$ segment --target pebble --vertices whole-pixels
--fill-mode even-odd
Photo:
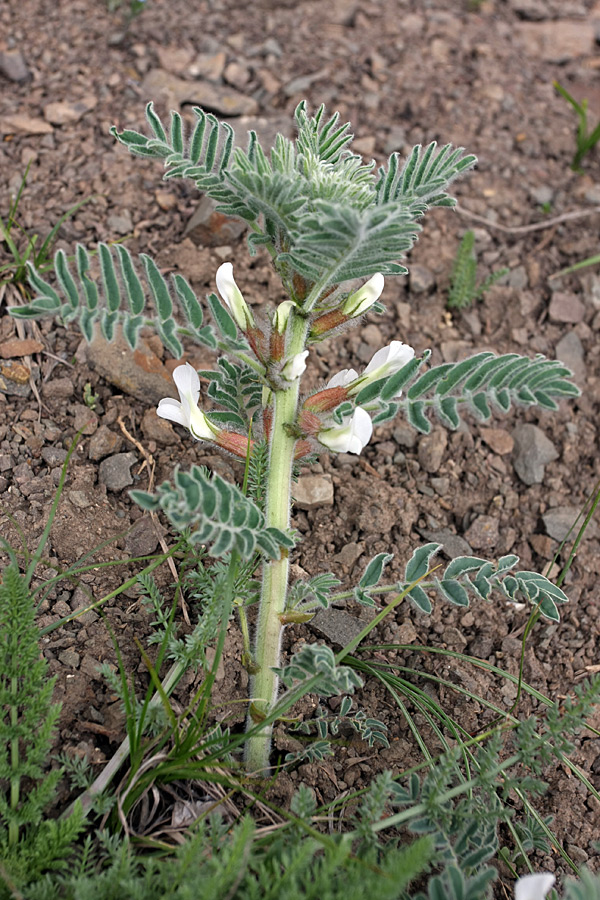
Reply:
[[[94,461],[98,461],[111,454],[118,452],[122,445],[122,436],[114,432],[105,425],[101,425],[92,437],[89,443],[88,455],[90,460]]]
[[[524,290],[528,285],[528,277],[526,269],[522,264],[509,271],[509,273],[501,279],[501,283],[505,284],[511,288],[518,290]]]
[[[89,365],[100,375],[112,384],[146,404],[157,403],[163,397],[172,396],[175,389],[169,372],[145,340],[140,341],[134,353],[120,334],[110,344],[98,333],[91,344],[86,346],[86,358]]]
[[[68,497],[71,503],[78,509],[84,509],[91,506],[93,502],[87,493],[82,490],[74,489],[69,492]]]
[[[150,556],[154,552],[159,542],[159,538],[154,524],[149,516],[142,516],[134,525],[127,535],[125,541],[125,545],[126,549],[132,557]]]
[[[63,400],[68,399],[73,396],[75,390],[73,382],[69,377],[61,377],[52,380],[43,384],[42,388],[42,392],[45,397],[58,400]]]
[[[147,440],[152,440],[162,446],[167,446],[181,442],[179,437],[170,423],[164,419],[158,416],[154,408],[149,408],[144,413],[141,424],[142,433]]]
[[[339,553],[332,557],[332,561],[348,570],[350,570],[364,552],[365,547],[364,543],[351,542],[344,545]]]
[[[506,455],[512,452],[514,447],[514,441],[511,435],[503,429],[497,428],[480,428],[481,437],[485,444],[495,453],[501,456]]]
[[[429,434],[424,436],[420,439],[418,449],[418,457],[419,463],[424,470],[431,474],[436,474],[440,467],[447,445],[447,435],[445,430],[436,429]]]
[[[435,276],[431,270],[423,265],[414,264],[410,266],[409,275],[409,280],[410,290],[415,293],[428,293],[434,289],[436,282]]]
[[[95,95],[90,94],[76,101],[57,101],[48,103],[44,108],[43,113],[46,120],[53,125],[57,125],[61,126],[78,122],[86,113],[95,108],[97,104],[97,99]]]
[[[76,431],[82,430],[83,435],[90,436],[98,429],[98,415],[92,410],[84,404],[76,404],[71,407],[71,411],[74,415],[74,427]]]
[[[111,232],[123,235],[131,234],[134,229],[133,223],[130,212],[128,210],[124,210],[121,214],[112,214],[107,217],[106,222],[108,228]]]
[[[499,537],[499,522],[497,518],[490,516],[481,515],[476,518],[469,527],[464,536],[473,549],[480,550],[486,550],[493,549],[497,544]]]
[[[0,51],[0,73],[5,76],[8,80],[18,83],[25,82],[31,78],[31,74],[26,62],[20,50],[16,49]]]
[[[59,652],[58,657],[59,661],[64,665],[73,668],[78,668],[80,663],[80,654],[73,650],[66,649]]]
[[[303,510],[310,510],[325,506],[332,506],[334,498],[333,484],[330,475],[313,475],[301,476],[298,481],[292,488],[292,495],[297,508]]]
[[[556,359],[559,360],[572,370],[575,380],[580,382],[585,380],[586,376],[586,368],[584,358],[584,349],[580,339],[576,332],[572,330],[565,335],[558,343],[555,350]]]
[[[415,430],[408,425],[404,425],[402,424],[395,428],[392,434],[393,438],[398,445],[411,450],[415,445],[417,441],[417,434]]]
[[[548,185],[543,185],[529,189],[532,197],[539,205],[543,206],[551,203],[554,197],[554,190],[552,186]]]
[[[582,321],[585,313],[585,307],[577,295],[573,293],[558,291],[553,294],[548,311],[550,317],[554,322],[563,323],[577,323]]]
[[[415,642],[418,638],[418,634],[412,622],[408,621],[400,625],[394,636],[395,643],[406,645]]]
[[[63,464],[67,456],[67,450],[58,447],[46,446],[41,449],[41,458],[51,467],[59,466]]]
[[[0,123],[0,132],[8,134],[15,132],[37,135],[51,135],[53,131],[52,125],[48,122],[38,117],[32,117],[22,114],[13,114],[8,116],[4,116]]]
[[[5,359],[24,356],[39,352],[44,349],[44,345],[40,341],[33,339],[25,339],[13,338],[0,344],[0,357]]]
[[[539,58],[555,64],[562,64],[572,59],[593,55],[595,42],[595,27],[591,17],[587,21],[574,19],[558,19],[550,21],[530,22],[517,23],[514,29],[514,36],[523,43],[525,57],[531,59]]]
[[[578,507],[561,506],[550,509],[541,516],[547,533],[551,537],[558,541],[563,541],[579,515],[581,511]],[[593,521],[588,525],[586,536],[592,538],[596,536],[599,530],[596,525]],[[571,534],[571,540],[576,536],[577,530],[583,522],[583,516],[577,527]]]
[[[244,233],[246,226],[244,222],[230,217],[216,211],[217,203],[205,194],[200,199],[193,214],[188,221],[183,236],[189,238],[196,246],[211,247],[223,246],[233,243]]]
[[[344,646],[359,635],[365,625],[362,620],[350,615],[346,612],[332,607],[319,610],[310,623],[310,628],[318,631],[334,644]]]
[[[137,461],[137,456],[133,451],[125,453],[119,453],[109,457],[100,463],[98,475],[99,483],[104,484],[108,490],[115,491],[119,491],[133,483],[133,478],[130,471],[131,466]]]
[[[444,553],[451,559],[465,555],[472,555],[472,548],[468,542],[462,537],[446,529],[436,531],[421,531],[421,535],[426,541],[438,543],[442,545]]]
[[[177,77],[161,69],[151,69],[144,78],[141,89],[142,96],[154,98],[157,105],[163,104],[168,109],[179,109],[184,103],[208,109],[220,116],[255,115],[258,111],[257,101],[232,88],[201,79],[189,81]]]
[[[538,427],[532,424],[521,424],[512,432],[515,445],[515,455],[513,461],[513,465],[521,481],[528,485],[538,484],[543,481],[546,464],[557,459],[559,455],[554,445]]]

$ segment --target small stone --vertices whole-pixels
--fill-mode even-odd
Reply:
[[[84,115],[95,107],[97,103],[97,98],[90,94],[76,101],[60,101],[48,103],[43,110],[45,119],[52,124],[61,126],[78,122]]]
[[[517,23],[514,29],[514,36],[521,41],[527,58],[540,58],[548,62],[559,64],[565,63],[572,59],[593,55],[595,42],[595,28],[591,16],[588,21],[575,19],[559,19],[547,21]]]
[[[435,276],[431,270],[423,265],[414,264],[410,266],[409,275],[409,282],[410,290],[415,293],[428,293],[434,289],[436,282]]]
[[[546,560],[552,559],[554,555],[554,546],[551,539],[548,535],[536,534],[529,537],[529,542],[534,552],[542,558]]]
[[[20,50],[16,49],[0,51],[0,73],[5,76],[8,80],[18,83],[23,83],[31,78],[31,74],[23,56]]]
[[[554,197],[554,189],[549,185],[542,185],[530,189],[530,193],[533,198],[539,205],[544,206],[551,203]]]
[[[451,560],[459,556],[472,555],[472,548],[465,539],[447,529],[436,531],[421,531],[420,533],[425,540],[438,543],[442,545],[443,551]]]
[[[162,398],[173,394],[173,383],[170,373],[145,340],[141,340],[133,352],[120,333],[112,342],[107,342],[102,335],[96,332],[93,342],[85,348],[87,362],[100,375],[123,391],[137,398],[146,404],[157,403]]]
[[[39,352],[45,347],[41,342],[34,339],[22,339],[14,338],[4,342],[0,346],[0,357],[5,359],[30,355]]]
[[[343,547],[339,553],[332,557],[332,562],[338,564],[349,571],[364,552],[365,547],[364,543],[350,542]]]
[[[76,431],[82,431],[83,435],[90,436],[98,429],[98,415],[88,407],[83,404],[76,404],[71,407],[71,411],[74,415],[74,427]]]
[[[292,486],[292,494],[296,507],[303,510],[310,510],[325,506],[329,506],[333,505],[334,495],[333,484],[330,475],[307,475],[299,478],[297,483]]]
[[[417,640],[418,636],[417,632],[412,622],[406,622],[401,624],[394,636],[395,643],[406,645],[414,642]]]
[[[557,541],[562,542],[580,514],[582,509],[576,507],[561,506],[550,509],[541,516],[547,533],[549,535]],[[586,538],[594,538],[598,532],[597,526],[592,520],[588,526],[586,533]],[[576,527],[571,533],[572,540],[576,535]],[[577,528],[584,522],[582,517]]]
[[[227,245],[235,242],[246,229],[245,223],[216,211],[217,202],[204,194],[200,199],[196,208],[185,228],[184,237],[188,237],[197,246],[205,246],[210,247]]]
[[[557,291],[553,294],[549,308],[549,316],[554,322],[563,323],[577,323],[583,320],[585,312],[585,307],[577,295],[573,293]]]
[[[44,397],[52,399],[61,400],[69,399],[74,393],[74,385],[72,379],[65,377],[57,378],[43,384],[42,391]]]
[[[141,428],[144,436],[147,440],[154,440],[158,445],[167,446],[178,443],[180,439],[170,423],[166,420],[158,416],[154,408],[150,408],[145,411],[141,424]]]
[[[132,234],[134,228],[130,212],[128,210],[124,210],[121,214],[112,214],[108,216],[106,221],[108,229],[112,232],[122,235]]]
[[[576,332],[572,330],[561,339],[556,346],[555,352],[556,358],[562,362],[572,370],[575,380],[581,382],[585,380],[586,376],[586,368],[584,358],[584,350],[580,339]]]
[[[310,623],[310,628],[316,630],[325,636],[329,641],[340,646],[344,646],[359,635],[364,628],[365,624],[362,620],[350,615],[346,612],[332,607],[318,611]]]
[[[377,324],[370,323],[361,329],[361,339],[372,349],[381,347],[383,343],[383,338],[381,330]]]
[[[58,652],[58,658],[62,664],[75,669],[79,667],[80,661],[80,654],[73,650],[66,649]]]
[[[109,457],[100,463],[98,475],[99,483],[105,485],[109,491],[119,491],[133,483],[133,478],[130,472],[131,467],[137,460],[137,455],[133,452],[119,453]]]
[[[417,440],[417,434],[413,427],[406,425],[400,425],[395,428],[392,434],[394,441],[400,446],[411,450],[415,445]]]
[[[51,467],[62,465],[67,457],[67,450],[59,447],[47,446],[42,448],[41,453],[42,459]]]
[[[153,69],[148,72],[143,81],[141,91],[144,96],[153,97],[157,104],[163,103],[166,108],[179,109],[184,104],[189,104],[210,110],[220,116],[230,116],[253,115],[258,112],[258,105],[256,100],[239,92],[233,88],[203,80],[187,81],[160,69]]]
[[[465,534],[466,539],[474,549],[486,550],[493,549],[497,543],[499,538],[499,523],[497,518],[483,515],[477,517],[470,526]]]
[[[109,455],[117,452],[122,447],[122,439],[120,435],[112,431],[105,425],[101,425],[100,427],[92,437],[89,443],[89,448],[88,455],[90,460],[94,461],[98,461]]]
[[[13,114],[8,116],[3,117],[0,123],[0,133],[5,134],[10,134],[16,132],[27,134],[40,135],[38,134],[50,135],[54,132],[51,124],[40,118],[31,117],[21,114]]]
[[[418,448],[418,457],[419,463],[424,470],[431,474],[436,474],[440,467],[447,445],[447,435],[445,431],[440,429],[435,429],[431,434],[423,436],[420,440]]]
[[[546,464],[557,459],[559,455],[554,445],[537,426],[530,424],[524,424],[517,427],[513,432],[513,437],[515,445],[515,455],[513,461],[513,465],[520,479],[527,485],[539,484],[543,481]]]
[[[137,557],[148,556],[154,553],[159,542],[159,538],[154,524],[149,516],[143,516],[134,525],[127,535],[125,542],[125,547],[132,557]]]
[[[528,285],[528,279],[527,272],[524,266],[520,265],[511,270],[502,278],[501,283],[506,285],[511,288],[519,290],[525,289]]]
[[[187,68],[187,73],[194,78],[203,78],[214,82],[218,82],[223,73],[226,62],[226,54],[222,51],[213,54],[209,53],[201,53],[197,55]],[[163,68],[170,68],[163,65]]]
[[[178,204],[178,199],[175,194],[164,190],[157,190],[155,193],[155,198],[158,205],[163,211],[170,211],[176,208]]]
[[[499,455],[506,455],[512,452],[514,447],[514,441],[510,434],[503,429],[497,428],[481,428],[480,431],[482,439],[490,448],[493,452]]]
[[[71,503],[78,509],[84,509],[91,506],[93,502],[85,491],[76,489],[74,489],[68,492],[68,497]]]

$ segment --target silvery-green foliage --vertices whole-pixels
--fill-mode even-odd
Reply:
[[[389,741],[387,736],[388,728],[384,723],[369,716],[360,708],[351,713],[353,702],[351,697],[343,697],[337,715],[328,714],[319,703],[312,718],[303,720],[293,730],[300,733],[309,735],[315,729],[321,740],[326,740],[329,736],[338,737],[342,725],[346,724],[366,742],[371,748],[377,743],[389,748]],[[293,758],[294,754],[288,754],[286,761]]]
[[[288,595],[287,608],[300,612],[304,609],[314,609],[316,605],[327,609],[329,602],[329,596],[341,583],[337,577],[330,573],[321,573],[312,577],[307,581],[298,580],[291,587]]]
[[[399,166],[397,154],[393,154],[387,167],[375,174],[372,163],[364,165],[362,158],[349,149],[353,136],[347,124],[339,126],[337,113],[328,119],[323,106],[311,118],[303,101],[296,110],[297,140],[293,142],[279,134],[269,155],[262,149],[255,132],[250,132],[247,149],[234,148],[231,129],[195,107],[196,123],[188,142],[184,134],[184,123],[178,113],[172,113],[169,135],[150,103],[145,114],[153,134],[150,138],[133,131],[112,132],[133,154],[163,158],[167,177],[192,178],[198,189],[215,199],[223,213],[240,217],[253,224],[252,244],[269,244],[275,254],[275,265],[287,281],[293,271],[313,282],[328,284],[374,274],[402,274],[407,271],[398,261],[413,243],[419,228],[416,220],[430,207],[455,203],[445,192],[452,179],[474,165],[476,157],[464,154],[463,148],[414,147],[404,166]]]
[[[461,556],[454,559],[432,578],[427,577],[432,567],[432,559],[443,545],[436,543],[428,543],[415,550],[405,569],[404,580],[397,585],[401,592],[419,579],[425,579],[409,591],[408,596],[422,612],[431,613],[432,605],[426,590],[435,590],[443,598],[458,606],[468,607],[471,596],[483,600],[489,600],[494,591],[500,591],[509,601],[527,601],[534,605],[543,616],[553,621],[560,620],[557,604],[567,603],[568,598],[560,588],[538,573],[516,569],[520,558],[513,554],[504,555],[495,563],[476,557]]]
[[[434,415],[440,424],[454,431],[461,425],[461,414],[468,413],[482,423],[490,420],[493,411],[505,415],[513,405],[525,407],[536,405],[549,410],[557,410],[557,399],[579,396],[580,391],[570,380],[572,372],[559,360],[550,360],[539,354],[531,359],[513,353],[496,356],[492,351],[482,351],[460,362],[437,365],[420,374],[421,366],[430,358],[428,350],[421,358],[412,360],[397,372],[369,384],[353,398],[356,406],[361,406],[373,413],[373,423],[382,423],[402,412],[410,424],[421,433],[428,434],[431,430],[430,415]],[[342,407],[336,410],[338,419],[349,414],[354,407],[346,400]]]
[[[220,425],[230,425],[249,432],[250,422],[256,418],[256,413],[261,407],[262,383],[257,380],[256,373],[248,367],[228,360],[222,357],[218,361],[218,369],[198,371],[199,377],[208,381],[207,395],[220,405],[221,409],[211,410],[211,421]]]
[[[337,666],[332,649],[325,645],[307,644],[292,656],[289,663],[283,667],[275,670],[283,683],[288,688],[292,688],[296,683],[314,680],[314,685],[307,686],[307,692],[315,693],[323,697],[335,696],[354,692],[355,688],[360,688],[363,684],[362,680],[354,670],[348,666]]]
[[[97,323],[103,335],[109,341],[114,339],[117,327],[121,327],[125,338],[132,349],[136,347],[140,330],[144,326],[152,326],[171,353],[178,358],[184,353],[179,335],[186,334],[202,345],[215,350],[217,343],[213,328],[204,324],[202,307],[186,279],[177,273],[172,276],[170,287],[155,263],[146,253],[139,256],[146,280],[141,280],[130,252],[122,245],[108,246],[100,242],[98,249],[99,275],[92,277],[92,262],[88,251],[78,243],[76,250],[76,274],[72,272],[66,254],[61,250],[56,251],[54,269],[63,298],[57,292],[32,266],[28,265],[30,282],[38,294],[31,303],[13,309],[16,318],[38,318],[45,315],[53,315],[65,323],[76,320],[86,340],[92,342]],[[186,322],[186,328],[179,328],[173,315],[174,308],[173,297],[177,300]],[[148,309],[147,297],[152,299],[152,308]]]
[[[290,550],[296,542],[292,536],[276,528],[265,525],[264,515],[251,499],[247,497],[234,485],[227,482],[216,473],[210,475],[200,467],[194,466],[188,473],[175,468],[173,483],[163,482],[154,494],[141,491],[131,491],[132,498],[143,508],[149,510],[161,509],[177,530],[189,532],[188,539],[193,544],[210,545],[210,555],[219,558],[233,550],[237,551],[242,560],[249,560],[258,549],[272,559],[278,559],[283,549]]]

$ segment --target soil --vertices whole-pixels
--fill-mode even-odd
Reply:
[[[120,15],[91,0],[11,1],[0,9],[0,190],[2,218],[29,167],[18,211],[21,226],[44,237],[66,210],[84,198],[93,198],[59,227],[57,246],[72,254],[76,242],[125,241],[130,251],[154,254],[164,271],[182,271],[200,295],[213,288],[214,273],[223,260],[234,260],[237,281],[251,304],[282,299],[266,258],[248,258],[240,231],[201,208],[191,229],[187,226],[201,199],[187,183],[161,182],[160,164],[130,157],[109,135],[109,125],[144,129],[143,105],[153,98],[161,115],[173,104],[198,103],[230,120],[239,135],[256,126],[262,135],[290,129],[294,107],[305,97],[313,109],[323,102],[355,126],[356,149],[378,162],[419,142],[452,142],[478,154],[478,170],[454,186],[460,209],[431,211],[409,263],[410,277],[386,280],[386,313],[311,354],[308,387],[342,367],[363,363],[391,338],[433,351],[432,362],[454,360],[484,349],[561,358],[573,368],[583,395],[552,413],[520,410],[489,424],[419,437],[398,420],[377,429],[361,457],[323,455],[308,473],[333,484],[334,504],[295,512],[293,524],[304,537],[294,562],[310,574],[333,570],[351,585],[375,552],[394,551],[387,575],[399,578],[414,547],[426,540],[441,540],[449,557],[469,548],[491,558],[516,552],[524,568],[546,571],[559,545],[545,516],[550,509],[580,508],[600,474],[598,407],[600,400],[600,280],[594,268],[556,279],[557,271],[597,253],[600,157],[595,151],[584,159],[585,175],[572,172],[575,114],[552,87],[556,79],[579,99],[588,97],[591,128],[600,116],[599,5],[591,0],[350,0],[241,3],[237,0],[152,0],[126,31]],[[229,477],[239,476],[239,466],[155,417],[154,403],[169,393],[169,361],[151,338],[141,359],[102,347],[87,351],[78,332],[46,322],[18,329],[5,310],[0,321],[0,521],[3,537],[18,547],[20,527],[31,550],[43,528],[56,490],[65,448],[79,427],[88,424],[73,458],[40,578],[75,564],[93,547],[103,544],[93,561],[120,559],[122,566],[92,570],[73,583],[63,580],[44,598],[39,617],[42,628],[108,594],[140,568],[130,558],[157,550],[156,528],[129,499],[128,488],[167,480],[175,464],[204,463]],[[429,618],[403,604],[383,622],[376,639],[406,645],[387,657],[511,707],[513,686],[467,665],[410,648],[420,644],[472,654],[515,673],[528,612],[496,599],[464,610],[438,602]],[[42,645],[62,703],[59,748],[89,758],[98,771],[124,735],[119,705],[97,670],[98,662],[116,659],[102,618],[93,610],[46,636]],[[595,530],[580,548],[565,585],[570,599],[557,626],[541,619],[526,646],[525,679],[552,699],[562,698],[598,665],[600,546]],[[301,779],[314,786],[323,802],[366,783],[384,767],[401,772],[421,755],[404,721],[378,684],[368,681],[356,702],[388,725],[392,747],[382,752],[355,740],[337,750],[334,760],[282,775],[275,800],[284,802]],[[553,828],[576,863],[597,867],[600,805],[573,776],[549,770],[550,790],[538,808],[554,817]],[[446,306],[453,259],[466,229],[475,229],[480,277],[507,266],[508,274],[466,311],[449,313]],[[130,671],[145,685],[146,673],[133,639],[148,634],[150,620],[132,587],[103,606]],[[525,422],[539,426],[554,449],[537,482],[525,483],[517,472],[516,429]],[[215,700],[225,705],[248,691],[237,626],[233,621]],[[469,732],[489,722],[489,713],[465,695],[427,686]],[[600,740],[586,731],[572,758],[599,789]],[[286,651],[332,631],[324,621],[287,629]],[[537,853],[535,868],[562,872],[562,860]],[[195,348],[190,358],[204,368],[215,361]],[[93,412],[83,401],[86,384],[97,397]],[[157,577],[167,590],[172,576],[165,565]],[[22,380],[23,365],[32,370],[34,391]],[[365,610],[348,606],[346,615],[365,618]],[[40,345],[12,344],[19,337],[40,340]],[[524,716],[536,707],[527,698],[519,709]],[[290,740],[278,732],[276,745],[285,750]],[[14,288],[6,289],[4,304],[15,302]]]

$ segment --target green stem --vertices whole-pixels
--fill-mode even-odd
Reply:
[[[19,804],[20,792],[20,776],[17,774],[19,765],[19,741],[17,737],[13,737],[11,741],[11,768],[13,772],[11,779],[10,800],[11,812],[16,813]],[[19,827],[14,818],[10,819],[8,831],[8,839],[9,845],[14,847],[18,843],[19,837]],[[18,726],[18,710],[15,704],[11,708],[11,724],[13,731],[16,731]],[[18,688],[17,677],[11,678],[11,694],[15,697],[18,692]]]
[[[279,666],[280,646],[283,627],[280,618],[286,605],[289,570],[288,552],[283,551],[281,558],[264,564],[262,592],[256,629],[254,660],[259,669],[251,681],[251,706],[247,723],[248,731],[256,725],[256,719],[268,713],[277,696],[278,679],[272,668]],[[295,423],[297,411],[300,383],[298,378],[287,390],[274,391],[274,412],[270,442],[268,485],[265,515],[267,525],[284,530],[289,528],[291,498],[291,478],[296,439],[288,433],[287,426]],[[268,726],[249,738],[246,745],[246,766],[248,771],[255,772],[268,768],[272,726]],[[296,315],[291,324],[291,337],[287,353],[290,358],[304,349],[308,329],[307,320]]]

